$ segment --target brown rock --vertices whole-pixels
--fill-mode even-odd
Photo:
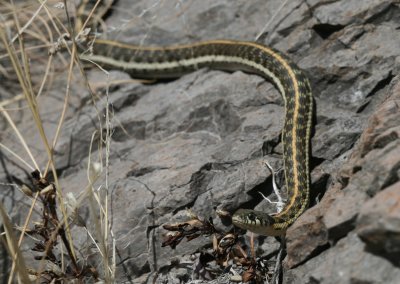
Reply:
[[[322,201],[312,208],[308,210],[287,230],[286,237],[287,256],[285,259],[284,264],[286,268],[292,268],[302,263],[320,251],[328,245],[328,232],[322,218],[325,211],[329,208],[336,198],[337,194],[341,192],[338,188],[332,187],[326,194]]]
[[[284,275],[284,279],[283,283],[322,283],[329,284],[372,283],[398,284],[400,277],[400,269],[390,262],[375,255],[365,252],[364,248],[364,244],[355,233],[351,233],[342,239],[334,246],[302,265],[288,271]]]
[[[398,182],[380,192],[373,198],[364,204],[360,212],[360,216],[358,217],[356,230],[360,238],[366,243],[368,247],[375,251],[386,254],[400,254],[400,182]]]
[[[329,208],[326,208],[323,218],[325,226],[329,233],[329,238],[334,241],[343,237],[351,231],[355,226],[355,221],[358,214],[359,210],[363,203],[367,200],[368,196],[362,191],[358,190],[356,186],[351,185],[347,187],[341,191],[337,193],[336,199],[331,203]]]
[[[386,100],[370,118],[367,126],[360,138],[359,143],[355,148],[349,161],[341,171],[342,179],[346,182],[356,172],[360,170],[365,163],[364,157],[370,152],[375,149],[381,149],[393,141],[397,140],[399,136],[400,114],[400,78],[393,81],[390,93],[391,94]],[[398,157],[398,155],[388,155],[390,159]],[[377,166],[373,163],[373,167]],[[380,171],[385,173],[388,171]],[[379,152],[378,156],[382,154]]]

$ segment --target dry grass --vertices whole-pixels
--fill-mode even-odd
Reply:
[[[67,52],[58,52],[58,47],[63,46],[65,37],[72,38],[83,30],[94,17],[99,21],[108,7],[98,5],[101,1],[89,9],[85,0],[80,7],[69,7],[70,1],[23,1],[6,3],[2,1],[0,5],[0,36],[2,44],[0,51],[0,76],[7,78],[9,97],[0,102],[0,111],[18,145],[0,144],[0,151],[26,172],[32,172],[33,184],[16,183],[10,184],[23,192],[30,205],[22,225],[13,223],[4,206],[0,202],[0,213],[3,229],[1,233],[12,264],[8,271],[8,283],[31,283],[57,283],[65,280],[83,282],[89,280],[113,283],[115,275],[115,242],[109,223],[108,178],[111,126],[111,115],[106,106],[105,120],[98,112],[98,133],[93,133],[92,146],[99,149],[97,156],[90,156],[87,168],[88,184],[82,184],[80,196],[66,195],[66,189],[61,187],[53,154],[62,132],[71,94],[71,86],[75,81],[74,75],[79,69],[83,78],[86,78],[78,58],[75,44],[67,46]],[[72,224],[78,219],[77,209],[84,204],[89,207],[92,229],[83,226],[101,260],[96,267],[86,261],[86,256],[77,252],[73,235],[71,233]],[[55,87],[65,93],[56,129],[53,133],[45,129],[42,117],[46,110],[41,108],[40,96],[47,96]],[[15,118],[19,112],[29,113],[31,118],[29,127],[35,128],[40,139],[40,145],[33,145],[44,150],[45,157],[39,157],[32,150],[31,138],[25,136]],[[27,262],[21,248],[28,236],[36,242],[30,249],[36,252],[34,258]],[[86,80],[87,90],[93,97],[93,101],[97,101]],[[57,82],[64,81],[65,85],[53,84],[57,75]],[[72,26],[71,17],[75,19],[76,26]],[[59,76],[64,76],[65,80],[59,80]],[[96,135],[101,138],[95,140]],[[108,105],[107,98],[104,103]]]

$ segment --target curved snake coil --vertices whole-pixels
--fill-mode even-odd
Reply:
[[[245,209],[240,209],[234,213],[232,218],[234,225],[264,235],[280,235],[308,208],[309,198],[309,146],[312,116],[313,100],[309,81],[302,71],[282,53],[258,43],[228,40],[213,40],[184,45],[161,47],[150,47],[136,46],[108,40],[94,40],[93,45],[93,55],[81,55],[82,59],[90,60],[106,68],[126,70],[133,78],[147,78],[151,79],[168,78],[175,78],[203,67],[228,71],[239,70],[260,75],[272,81],[283,96],[285,104],[285,120],[282,132],[283,154],[285,179],[288,196],[288,200],[282,211],[273,215],[269,215],[263,212]]]

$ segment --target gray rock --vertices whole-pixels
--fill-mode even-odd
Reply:
[[[370,20],[389,8],[393,1],[367,0],[362,1],[352,0],[347,1],[343,0],[344,1],[334,1],[326,2],[315,9],[314,15],[321,23],[333,25],[340,25],[345,26],[353,24],[363,23]],[[315,5],[315,2],[312,4]]]

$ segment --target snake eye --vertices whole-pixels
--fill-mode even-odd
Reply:
[[[249,213],[248,215],[248,219],[253,222],[256,221],[257,217],[254,213]]]

